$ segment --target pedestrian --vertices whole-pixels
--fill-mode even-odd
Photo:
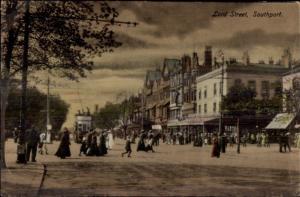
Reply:
[[[112,148],[114,145],[114,141],[112,131],[108,131],[108,137],[107,135],[108,141],[108,149],[112,149]]]
[[[269,134],[267,132],[265,138],[266,147],[270,147],[270,141]]]
[[[227,139],[226,135],[224,132],[223,135],[221,137],[221,147],[222,153],[225,153],[226,151],[226,145],[227,141],[226,143]]]
[[[254,144],[255,142],[255,136],[252,132],[250,136],[251,142],[251,144]]]
[[[71,145],[70,140],[69,134],[69,130],[65,127],[63,131],[63,135],[58,149],[56,153],[55,154],[56,156],[62,158],[60,159],[65,159],[66,157],[70,157],[71,155],[70,148],[69,146]]]
[[[87,136],[83,136],[81,143],[80,151],[79,155],[80,157],[82,153],[85,154],[87,153]]]
[[[172,137],[173,145],[177,144],[176,143],[176,134],[173,134]]]
[[[102,131],[100,135],[99,150],[99,156],[105,156],[103,155],[107,154],[106,139],[106,138],[103,132]]]
[[[48,155],[48,150],[46,144],[46,133],[44,132],[42,133],[41,133],[39,137],[40,137],[39,142],[39,146],[38,144],[39,150],[39,152],[42,156],[43,152],[43,148],[45,150],[45,154]]]
[[[127,138],[125,148],[125,152],[121,154],[123,158],[124,154],[128,154],[127,157],[132,157],[130,156],[132,151],[131,148],[131,141],[129,136],[127,136]]]
[[[291,152],[290,141],[290,133],[289,132],[285,134],[284,139],[284,144],[283,142],[284,148],[285,153],[286,151],[286,147],[288,147],[289,152]]]
[[[241,139],[241,140],[243,147],[246,147],[247,145],[247,136],[244,134]]]
[[[145,141],[144,143],[145,136],[143,132],[140,136],[137,147],[137,152],[140,151],[146,151]]]
[[[28,162],[30,158],[30,153],[31,155],[31,160],[32,162],[36,162],[36,157],[37,149],[39,141],[39,135],[35,127],[36,126],[32,126],[32,127],[27,133],[26,139],[27,143],[27,147],[26,158],[27,162]]]
[[[14,128],[13,132],[14,142],[17,143],[18,141],[19,132],[18,128]]]
[[[155,152],[153,149],[154,139],[155,138],[151,135],[150,134],[149,138],[146,148],[146,152],[150,151]]]
[[[98,151],[97,140],[97,136],[95,131],[93,131],[91,135],[92,136],[91,139],[92,139],[89,150],[86,155],[89,156],[93,156],[98,155],[99,149]]]
[[[217,135],[214,135],[212,141],[213,141],[213,145],[211,157],[215,157],[219,158],[220,156],[220,151],[218,139]]]
[[[266,137],[265,133],[262,133],[261,136],[261,146],[266,147]]]

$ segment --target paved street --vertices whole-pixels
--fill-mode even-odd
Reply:
[[[62,160],[53,155],[57,149],[58,143],[49,145],[50,155],[38,155],[38,163],[45,163],[48,168],[47,174],[43,185],[40,192],[41,196],[72,196],[95,195],[121,195],[125,196],[129,195],[140,196],[167,195],[172,196],[176,195],[219,196],[295,196],[299,195],[300,189],[300,151],[295,149],[290,153],[278,153],[278,145],[271,145],[271,148],[261,148],[251,145],[246,148],[242,147],[240,156],[236,152],[236,147],[227,149],[227,154],[222,154],[220,159],[210,157],[211,146],[201,147],[194,147],[191,145],[170,145],[162,144],[155,148],[156,153],[135,152],[136,148],[133,144],[133,153],[131,158],[121,157],[124,145],[123,140],[117,140],[117,144],[109,152],[107,156],[103,157],[78,157],[79,145],[72,142],[72,157],[68,159]],[[8,140],[7,145],[7,157],[9,165],[14,166],[15,148],[15,144]],[[20,184],[18,194],[22,194],[22,184]],[[33,167],[39,164],[28,164],[28,168]],[[7,192],[10,185],[3,185]],[[27,171],[35,176],[36,171]]]

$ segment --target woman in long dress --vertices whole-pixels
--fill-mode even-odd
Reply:
[[[216,134],[213,138],[213,147],[211,156],[214,157],[218,157],[219,159],[220,155],[220,149],[219,145],[220,147],[217,135]]]
[[[113,145],[114,147],[114,142],[113,135],[111,131],[109,131],[108,134],[108,149],[112,149]]]
[[[58,157],[62,158],[60,159],[65,159],[66,157],[70,157],[71,155],[70,148],[69,146],[71,145],[69,136],[69,132],[67,128],[64,128],[63,136],[61,140],[61,142],[57,151],[55,155]]]
[[[103,155],[107,154],[106,139],[103,133],[102,132],[100,136],[99,151],[99,156],[103,156]]]

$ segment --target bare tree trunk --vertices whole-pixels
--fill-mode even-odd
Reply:
[[[0,154],[1,158],[0,159],[1,159],[0,168],[6,168],[5,153],[5,141],[6,136],[5,125],[5,113],[6,109],[7,95],[8,91],[7,90],[7,84],[6,84],[3,79],[1,82],[1,92],[0,99],[1,105],[0,103],[1,109],[0,108],[1,124],[1,156]]]

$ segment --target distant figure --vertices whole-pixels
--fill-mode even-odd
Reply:
[[[97,145],[97,136],[95,131],[93,132],[92,133],[92,139],[91,144],[89,148],[89,150],[87,150],[87,154],[85,155],[89,156],[93,156],[98,155],[99,151]]]
[[[247,145],[247,136],[244,134],[241,139],[241,140],[243,147],[246,147]]]
[[[67,128],[64,128],[64,130],[62,138],[58,149],[55,155],[58,157],[62,158],[60,159],[65,159],[66,157],[70,157],[71,155],[70,148],[69,146],[71,145],[70,141],[69,132]]]
[[[17,143],[18,141],[19,132],[18,128],[14,128],[13,132],[14,142]]]
[[[154,139],[154,138],[151,134],[149,137],[148,143],[146,147],[146,152],[150,151],[155,152],[153,149]]]
[[[284,152],[286,152],[286,147],[288,147],[289,152],[291,152],[290,141],[290,133],[289,132],[287,133],[283,136],[283,140]]]
[[[109,131],[108,134],[108,149],[112,149],[112,148],[114,144],[114,139],[113,135],[111,131]]]
[[[28,162],[30,158],[30,153],[31,155],[31,160],[32,162],[36,162],[36,157],[37,149],[39,141],[39,135],[37,131],[34,126],[27,132],[26,140],[27,142],[27,147],[26,158]]]
[[[99,156],[103,156],[103,155],[107,154],[106,140],[106,136],[105,138],[103,131],[100,135],[100,141],[98,149],[99,147]]]
[[[123,158],[124,154],[128,154],[127,157],[132,157],[130,156],[132,151],[131,148],[131,141],[129,136],[127,136],[127,138],[125,148],[125,152],[124,152],[121,154]]]
[[[85,154],[86,154],[87,150],[87,136],[83,136],[81,143],[80,151],[79,155],[80,157],[82,153]]]
[[[219,158],[220,156],[220,151],[218,139],[217,135],[214,135],[213,140],[213,147],[211,157],[215,157]]]
[[[48,150],[46,144],[46,133],[44,132],[42,133],[41,133],[39,137],[40,137],[39,146],[39,153],[42,154],[43,154],[43,148],[45,151],[46,156],[48,154]]]
[[[223,133],[223,135],[221,137],[221,149],[222,153],[225,153],[226,151],[227,137],[225,133]]]
[[[137,147],[137,151],[146,151],[145,142],[144,143],[145,135],[143,134],[141,134],[139,139]]]

